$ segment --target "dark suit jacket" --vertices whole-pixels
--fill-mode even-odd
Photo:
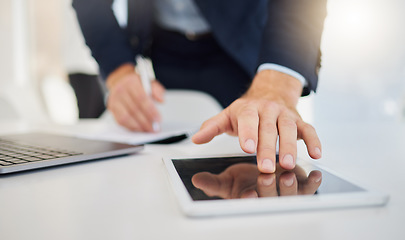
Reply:
[[[213,35],[226,52],[236,60],[246,72],[253,77],[259,65],[263,63],[275,63],[293,69],[305,77],[309,84],[304,90],[304,95],[317,88],[318,72],[320,65],[320,42],[326,10],[326,0],[194,0],[197,6],[210,25]],[[128,29],[120,29],[111,9],[112,0],[73,0],[73,6],[76,11],[79,22],[87,44],[90,48],[95,59],[99,63],[102,75],[106,76],[123,63],[134,62],[134,57],[149,47],[152,24],[152,0],[128,0],[129,10]]]

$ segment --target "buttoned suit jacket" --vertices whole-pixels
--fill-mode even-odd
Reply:
[[[259,65],[263,63],[275,63],[289,68],[304,76],[308,84],[303,91],[303,95],[309,94],[311,90],[315,91],[318,83],[318,73],[320,66],[320,44],[324,20],[326,16],[326,0],[194,0],[200,11],[209,24],[213,35],[219,44],[252,78],[255,74]],[[153,26],[152,0],[128,0],[128,26],[124,29],[120,28],[111,8],[112,0],[73,0],[73,6],[76,11],[80,26],[86,41],[100,67],[101,74],[106,77],[123,63],[134,62],[135,56],[145,51],[151,44],[151,33]]]

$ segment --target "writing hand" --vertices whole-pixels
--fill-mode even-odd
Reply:
[[[165,90],[163,86],[157,81],[152,81],[152,96],[148,96],[144,90],[140,77],[134,70],[134,65],[130,64],[125,64],[121,66],[111,74],[109,76],[107,80],[107,86],[109,90],[109,95],[107,104],[107,108],[111,111],[116,121],[121,125],[133,131],[153,132],[155,130],[153,126],[153,122],[160,122],[160,115],[153,101],[164,102],[163,98]]]
[[[264,173],[271,173],[275,171],[276,167],[276,148],[277,138],[279,137],[279,146],[280,166],[286,169],[293,169],[295,165],[297,150],[297,139],[303,139],[307,147],[309,155],[315,159],[321,158],[321,144],[314,128],[302,120],[296,109],[296,105],[301,94],[302,90],[302,85],[298,80],[286,74],[270,70],[265,70],[258,73],[254,79],[250,88],[243,96],[235,101],[220,113],[204,122],[199,131],[194,135],[192,139],[194,143],[199,144],[206,143],[212,140],[215,136],[225,133],[239,137],[239,143],[243,151],[249,153],[253,153],[257,152],[257,164],[260,171]]]

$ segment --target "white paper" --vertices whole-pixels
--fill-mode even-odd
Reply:
[[[114,123],[110,122],[97,127],[97,129],[90,132],[79,133],[78,135],[81,137],[92,139],[113,141],[131,144],[144,144],[157,141],[184,134],[190,136],[198,130],[199,126],[194,126],[191,124],[168,122],[162,123],[160,131],[155,133],[134,132],[129,130]]]

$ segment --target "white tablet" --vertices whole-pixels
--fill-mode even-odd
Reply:
[[[262,174],[257,170],[256,157],[252,155],[236,156],[226,155],[211,157],[180,157],[163,159],[168,171],[169,178],[184,213],[189,216],[212,216],[236,214],[274,212],[349,207],[372,206],[385,205],[389,199],[388,195],[373,191],[350,181],[323,167],[316,165],[313,161],[298,159],[296,168],[289,171],[282,169],[278,164],[276,174]]]

